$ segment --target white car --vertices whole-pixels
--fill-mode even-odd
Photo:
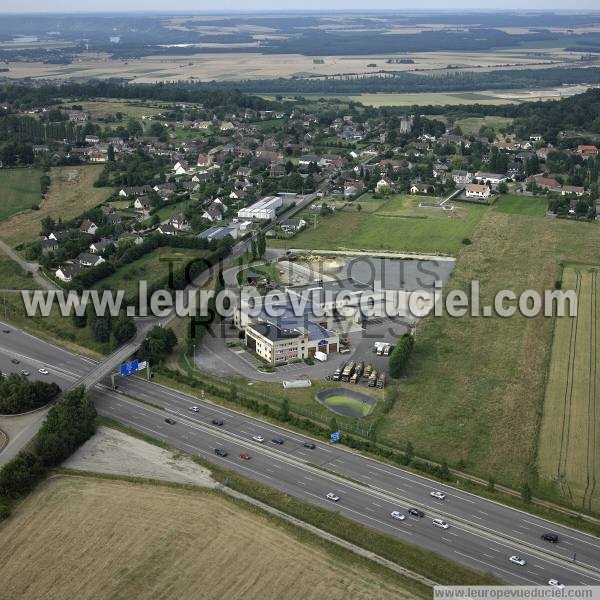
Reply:
[[[558,589],[564,589],[565,586],[555,579],[551,579],[548,581],[548,585]]]
[[[47,375],[49,374],[49,371],[47,369],[43,368],[39,368],[38,371],[38,372],[42,374]]]
[[[509,558],[509,561],[514,564],[521,566],[525,566],[526,565],[526,561],[520,557],[515,555]]]
[[[257,435],[255,436],[253,436],[252,439],[257,442],[262,443],[266,440],[265,439],[263,436]]]
[[[326,495],[326,499],[333,502],[337,502],[340,500],[339,496],[338,496],[333,493],[329,493]]]
[[[447,529],[449,528],[449,524],[442,519],[437,518],[432,520],[432,522],[435,527],[438,527],[443,529]]]
[[[391,517],[398,520],[405,520],[405,515],[398,511],[392,511],[391,513]]]
[[[191,406],[189,409],[190,411],[195,412],[199,412],[200,408],[197,406]]]
[[[430,492],[430,496],[439,500],[445,500],[446,496],[446,494],[440,491],[435,490]]]

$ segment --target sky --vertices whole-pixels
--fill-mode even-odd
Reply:
[[[410,11],[423,10],[455,10],[466,9],[471,10],[542,9],[589,10],[600,9],[598,0],[455,0],[451,3],[441,0],[424,0],[409,2],[401,0],[328,0],[278,0],[253,0],[244,2],[243,0],[220,0],[220,2],[208,2],[204,0],[180,0],[174,4],[161,0],[104,0],[99,3],[93,0],[22,0],[16,3],[8,0],[0,0],[0,13],[47,12],[89,12],[158,11],[162,12],[207,11],[213,12],[238,11],[325,10],[400,10],[405,9]]]

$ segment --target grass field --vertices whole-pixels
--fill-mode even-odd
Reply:
[[[87,209],[97,206],[105,200],[114,191],[110,188],[94,188],[93,184],[103,167],[99,165],[91,166],[59,167],[50,169],[51,187],[39,211],[29,211],[16,215],[0,223],[0,238],[14,247],[23,242],[31,240],[39,236],[41,219],[49,215],[56,219],[60,217],[67,219],[77,216]],[[35,176],[34,172],[31,176],[38,182],[39,174]]]
[[[397,194],[383,200],[378,200],[369,195],[330,216],[318,218],[317,227],[311,226],[289,240],[269,240],[270,245],[281,247],[285,245],[296,248],[329,249],[381,250],[455,254],[460,249],[463,239],[469,237],[488,207],[457,203],[454,210],[449,211],[433,208],[419,208],[419,202],[436,202],[434,198]],[[356,209],[360,203],[362,210]]]
[[[512,124],[513,119],[504,117],[494,116],[488,116],[484,117],[471,117],[459,119],[455,122],[455,126],[460,127],[464,135],[470,135],[478,133],[481,127],[490,127],[497,130]]]
[[[17,290],[26,289],[36,289],[39,287],[33,277],[29,275],[15,262],[2,252],[0,252],[0,288],[5,289],[13,289]]]
[[[171,261],[174,270],[194,259],[201,258],[204,254],[203,250],[177,249],[166,247],[161,247],[139,259],[120,268],[112,275],[99,281],[93,286],[95,289],[124,290],[126,298],[131,298],[137,293],[139,280],[147,280],[149,290],[154,284],[163,280],[169,273],[169,265]]]
[[[412,441],[418,453],[439,460],[446,459],[453,465],[463,460],[468,470],[484,477],[491,477],[517,488],[526,480],[535,485],[538,438],[553,336],[553,320],[543,316],[528,318],[516,315],[510,318],[469,316],[454,318],[429,316],[419,325],[409,376],[398,385],[397,399],[388,417],[379,426],[378,439],[387,439],[397,444]],[[552,290],[561,273],[561,263],[577,261],[600,265],[600,230],[596,225],[502,213],[488,209],[471,237],[473,245],[463,247],[446,289],[468,290],[471,281],[478,280],[481,288],[481,305],[490,304],[496,291],[510,288],[518,294],[527,289]],[[544,446],[556,444],[556,437],[542,436],[539,442],[539,456],[544,456]],[[563,499],[551,490],[546,490],[548,498]]]
[[[368,563],[277,520],[245,507],[209,490],[187,490],[169,486],[61,475],[44,482],[0,527],[0,577],[3,582],[2,597],[23,599],[104,598],[168,599],[305,598],[408,599],[426,596],[425,589]]]
[[[102,114],[109,114],[113,115],[119,112],[124,114],[126,119],[130,117],[140,119],[144,115],[156,115],[162,112],[160,108],[140,102],[120,101],[113,99],[105,100],[101,100],[76,102],[85,110],[91,113],[93,117]]]
[[[575,290],[578,298],[578,317],[565,317],[556,320],[547,388],[540,436],[539,467],[541,479],[554,487],[556,491],[571,503],[589,511],[600,512],[600,497],[597,487],[600,483],[600,383],[600,370],[598,366],[600,346],[600,338],[597,334],[600,302],[598,267],[566,266],[563,275],[563,289]]]
[[[495,202],[493,210],[497,212],[509,214],[519,214],[523,215],[543,217],[547,209],[548,202],[546,198],[542,197],[513,195],[507,194],[502,196]]]
[[[0,203],[0,221],[4,220],[19,212],[27,210],[33,206],[41,204],[41,197],[40,178],[42,174],[42,170],[36,169],[21,168],[19,169],[0,169],[0,188],[2,191],[2,199]]]

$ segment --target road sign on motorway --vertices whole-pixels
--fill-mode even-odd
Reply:
[[[330,437],[331,442],[332,442],[336,443],[340,441],[341,434],[340,431],[338,431],[331,434]]]
[[[137,359],[124,363],[120,367],[120,374],[122,377],[126,377],[135,373],[140,369],[140,365]]]

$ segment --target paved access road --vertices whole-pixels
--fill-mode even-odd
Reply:
[[[494,574],[505,581],[517,584],[544,584],[552,577],[566,584],[600,584],[600,539],[593,537],[431,481],[427,479],[320,441],[315,441],[317,447],[313,450],[303,447],[307,437],[138,378],[120,382],[118,393],[99,385],[92,392],[99,412],[186,451],[216,462],[266,484],[345,515],[362,523],[438,553],[448,558]],[[3,325],[12,332],[0,334],[0,370],[9,372],[27,369],[33,377],[53,379],[65,388],[93,368],[93,362]],[[555,545],[541,541],[540,534],[547,531],[558,533],[561,541]],[[419,508],[427,515],[421,519],[408,516],[406,509],[412,506]],[[511,564],[507,558],[516,553],[528,561],[524,567]],[[430,498],[429,492],[434,489],[443,491],[448,495],[444,502]],[[451,525],[445,530],[433,527],[432,518],[443,518]],[[408,517],[403,521],[395,521],[390,516],[391,510],[399,510]],[[224,459],[214,455],[215,447],[223,447],[230,453]],[[340,497],[339,503],[331,503],[324,498],[331,491]],[[247,452],[253,457],[246,462],[238,457],[241,452]],[[221,427],[210,424],[213,418],[224,420]],[[254,435],[263,435],[265,442],[259,443],[252,440]],[[272,443],[274,436],[284,439],[283,446]],[[50,375],[37,374],[40,367],[48,368]],[[134,396],[159,408],[135,401],[128,396]],[[173,426],[164,421],[168,416],[177,422]],[[189,410],[192,405],[198,406],[198,413]],[[21,362],[17,365],[10,361],[14,358]],[[571,561],[575,552],[578,562]]]

